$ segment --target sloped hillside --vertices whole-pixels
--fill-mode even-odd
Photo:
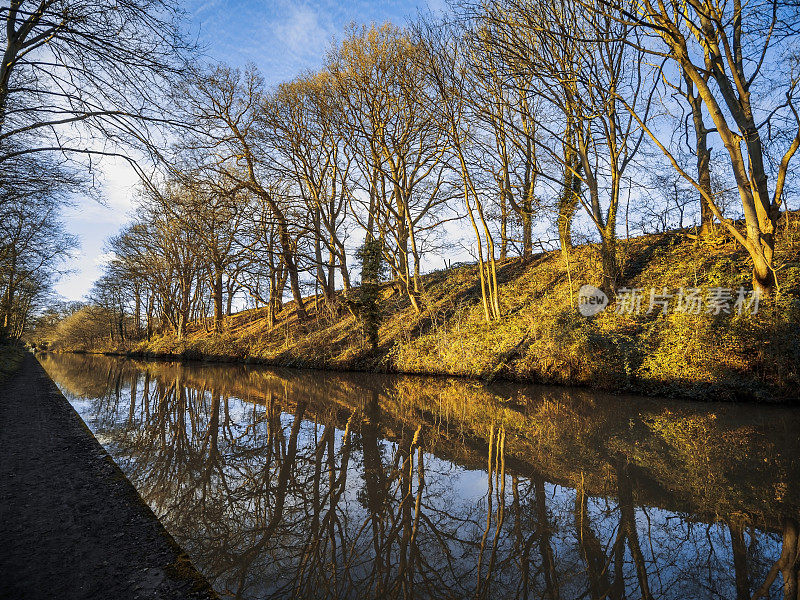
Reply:
[[[630,295],[621,294],[604,312],[589,318],[576,311],[580,286],[600,282],[601,267],[596,248],[590,245],[577,248],[567,256],[558,251],[536,255],[529,260],[513,259],[501,264],[498,273],[504,318],[492,323],[484,323],[476,267],[462,266],[424,276],[424,311],[417,315],[405,297],[387,284],[382,293],[382,319],[378,351],[371,351],[361,320],[340,301],[334,308],[308,298],[312,321],[301,326],[294,317],[292,303],[286,305],[276,325],[270,328],[264,310],[249,310],[226,318],[223,333],[214,333],[198,322],[183,341],[170,334],[126,348],[83,348],[89,351],[123,351],[141,355],[252,361],[291,366],[439,374],[578,385],[663,395],[775,401],[796,400],[800,359],[800,235],[797,216],[781,233],[778,256],[780,291],[759,303],[757,314],[737,314],[737,291],[751,288],[748,258],[732,241],[723,238],[701,246],[682,232],[636,238],[619,244],[624,270],[620,287],[637,288],[641,310],[630,312]],[[699,288],[702,301],[699,314],[674,311],[680,288]],[[649,313],[651,287],[669,305],[665,315],[658,302]],[[719,315],[708,301],[718,295]]]

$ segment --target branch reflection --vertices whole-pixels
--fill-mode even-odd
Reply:
[[[47,355],[40,360],[146,500],[220,593],[238,598],[471,598],[613,599],[797,597],[799,547],[797,493],[800,452],[797,411],[773,408],[704,406],[602,396],[582,391],[501,385],[489,387],[442,379],[364,376],[242,367],[145,362],[75,355]]]

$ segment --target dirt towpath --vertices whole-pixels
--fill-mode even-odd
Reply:
[[[192,599],[216,598],[206,580],[200,575],[88,429],[33,356],[28,355],[19,372],[0,386],[0,599],[17,600],[55,598],[61,599],[96,598],[120,600],[137,598]]]

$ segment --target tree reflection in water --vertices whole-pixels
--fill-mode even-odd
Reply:
[[[797,598],[798,559],[797,490],[800,451],[796,411],[787,409],[700,405],[604,396],[589,392],[504,385],[489,387],[442,379],[348,375],[232,366],[186,365],[71,355],[46,355],[42,363],[163,522],[221,594],[241,598],[523,598],[572,599]]]

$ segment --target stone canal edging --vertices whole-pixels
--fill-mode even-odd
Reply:
[[[20,370],[0,387],[0,598],[29,599],[51,598],[178,599],[214,599],[216,594],[144,501],[33,356],[27,355]]]

